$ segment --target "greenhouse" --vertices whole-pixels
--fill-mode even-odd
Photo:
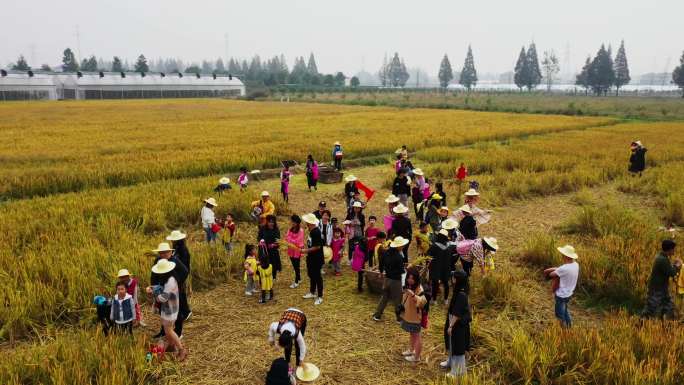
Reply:
[[[30,71],[26,73],[10,73],[4,72],[0,80],[0,100],[66,99],[108,99],[173,98],[239,97],[245,95],[245,86],[238,78],[230,76],[205,75],[193,74],[135,73],[131,72],[111,73],[62,73],[34,74]]]

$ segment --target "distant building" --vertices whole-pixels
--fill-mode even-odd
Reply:
[[[245,86],[237,77],[227,76],[187,74],[139,73],[131,72],[113,73],[109,72],[91,73],[52,73],[12,72],[3,71],[0,77],[0,101],[15,100],[30,100],[45,99],[49,100],[68,99],[101,99],[180,98],[238,97],[245,95]]]

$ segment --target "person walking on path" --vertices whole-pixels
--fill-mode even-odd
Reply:
[[[317,184],[319,177],[319,170],[318,163],[316,162],[311,154],[307,155],[306,170],[307,184],[310,192],[312,188],[317,191]]]
[[[339,141],[338,141],[334,143],[334,146],[332,152],[332,156],[335,170],[339,171],[342,170],[343,149]]]
[[[629,169],[630,173],[634,176],[638,174],[641,178],[642,173],[645,169],[646,165],[645,155],[647,150],[640,141],[636,141],[631,143],[631,153],[629,161],[630,162]]]
[[[401,204],[408,207],[408,200],[411,192],[411,188],[409,179],[407,175],[408,171],[406,168],[401,168],[398,173],[393,182],[392,187],[392,194],[398,197]]]
[[[444,290],[444,303],[447,304],[449,296],[449,278],[452,268],[456,264],[454,263],[456,245],[449,241],[449,235],[447,229],[441,229],[437,235],[434,241],[428,250],[427,255],[431,257],[429,268],[429,274],[431,285],[432,300],[437,301],[440,281]]]
[[[559,321],[562,327],[569,328],[572,326],[572,320],[568,308],[568,304],[573,294],[577,284],[580,268],[577,262],[578,256],[573,246],[568,245],[556,248],[563,255],[563,263],[560,267],[549,268],[544,271],[544,275],[559,279],[558,287],[554,290],[555,304],[555,314]]]
[[[214,209],[217,205],[216,200],[212,197],[204,200],[204,205],[201,210],[201,219],[202,225],[206,235],[206,241],[210,243],[215,241],[218,233],[214,231],[216,223]]]
[[[413,235],[412,225],[410,219],[405,214],[410,210],[405,205],[400,204],[393,208],[394,216],[391,228],[388,235],[391,240],[399,236],[409,241],[409,245]],[[409,259],[408,252],[408,245],[402,249],[403,260],[405,264],[408,264]]]
[[[422,349],[421,325],[424,308],[427,303],[427,299],[423,290],[420,280],[420,275],[418,271],[411,269],[407,273],[405,286],[400,307],[401,311],[401,325],[402,329],[410,334],[410,342],[409,349],[402,353],[406,360],[410,362],[420,362],[420,357]]]
[[[448,353],[448,359],[440,363],[440,366],[445,369],[450,368],[449,375],[455,377],[466,375],[466,362],[465,353],[470,350],[470,330],[471,314],[468,296],[469,290],[468,277],[463,270],[457,270],[451,273],[451,280],[453,284],[453,296],[449,304],[447,315],[444,328],[444,338],[446,349]]]
[[[648,284],[648,288],[646,305],[642,313],[642,318],[650,318],[657,316],[660,318],[675,319],[674,305],[669,292],[669,281],[678,274],[682,266],[682,262],[679,258],[671,262],[670,259],[674,254],[676,243],[669,239],[665,239],[661,245],[661,251],[655,258]]]
[[[398,308],[402,293],[402,277],[405,272],[402,249],[408,245],[409,241],[402,237],[396,237],[390,244],[390,248],[387,252],[380,255],[379,266],[379,270],[384,279],[382,290],[382,296],[373,316],[373,320],[380,321],[388,301],[392,301],[395,307],[396,320],[400,322],[399,314],[396,311]]]
[[[287,252],[292,264],[295,275],[294,281],[290,286],[290,288],[297,288],[301,280],[300,268],[301,256],[301,250],[304,246],[304,231],[301,225],[302,219],[297,215],[291,215],[291,225],[286,236],[286,240],[288,248]]]
[[[314,305],[320,305],[323,301],[323,280],[321,270],[324,264],[324,255],[323,251],[324,243],[321,232],[318,226],[320,221],[314,215],[309,213],[302,216],[302,220],[306,223],[309,233],[306,247],[301,249],[301,253],[306,254],[307,271],[310,281],[310,291],[302,297],[308,299],[315,298]]]
[[[283,200],[287,203],[289,203],[289,192],[290,178],[291,174],[289,170],[289,166],[288,165],[284,165],[284,166],[280,173],[281,189],[281,193],[283,197]]]

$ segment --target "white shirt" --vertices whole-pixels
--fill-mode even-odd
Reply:
[[[563,298],[568,298],[573,295],[578,280],[579,270],[579,265],[576,261],[571,263],[567,263],[562,265],[555,270],[556,273],[560,279],[559,286],[555,293],[558,297]]]
[[[303,337],[301,332],[297,333],[297,332],[294,322],[288,321],[283,324],[281,328],[281,332],[288,331],[293,335],[297,334],[296,342],[300,348],[299,355],[299,360],[303,362],[305,357],[306,351],[306,345]],[[279,322],[274,322],[270,325],[268,335],[269,333],[268,340],[270,342],[275,342],[277,343],[276,339]],[[288,310],[299,310],[293,308]]]
[[[203,206],[201,210],[201,218],[203,226],[204,228],[209,227],[215,223],[215,215],[213,211],[213,210],[206,206]]]

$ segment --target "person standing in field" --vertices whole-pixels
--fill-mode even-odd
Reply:
[[[175,230],[165,239],[172,242],[173,254],[174,260],[180,261],[187,271],[187,275],[189,276],[191,271],[191,256],[186,243],[186,239],[187,235],[179,230]],[[187,298],[187,292],[185,284],[185,278],[181,282],[179,279],[179,294],[180,314],[184,321],[190,318],[192,313]]]
[[[284,166],[280,173],[281,188],[281,192],[283,197],[283,200],[287,203],[289,203],[289,194],[290,174],[289,167],[288,165],[284,165]]]
[[[645,169],[646,165],[645,155],[647,150],[640,141],[636,141],[631,143],[631,153],[629,161],[630,162],[629,171],[633,176],[637,175],[641,177],[642,173]]]
[[[481,209],[477,205],[480,199],[480,195],[478,191],[472,188],[464,193],[464,201],[466,205],[470,207],[473,217],[478,225],[486,224],[491,220],[491,216],[488,210]],[[461,216],[456,219],[462,220],[463,215],[461,213]]]
[[[427,251],[427,255],[431,257],[429,268],[429,275],[431,283],[431,288],[432,300],[436,302],[439,292],[439,284],[442,283],[444,295],[444,303],[447,303],[449,295],[449,278],[452,268],[455,264],[454,261],[455,245],[449,241],[449,235],[447,229],[441,229],[436,235],[435,240]]]
[[[324,262],[324,256],[323,251],[324,243],[321,232],[318,226],[320,221],[312,214],[306,214],[302,216],[302,220],[306,223],[309,233],[306,247],[301,249],[302,253],[307,255],[306,259],[307,265],[307,273],[310,279],[310,291],[302,297],[305,299],[316,298],[313,305],[320,305],[323,301],[323,280],[321,272]]]
[[[440,366],[445,369],[450,368],[450,376],[458,377],[466,374],[466,364],[465,353],[470,350],[470,330],[471,314],[468,297],[469,290],[468,277],[462,270],[457,270],[451,273],[451,280],[453,284],[453,295],[449,305],[444,330],[444,339],[449,358],[445,361],[441,362]]]
[[[232,255],[233,247],[233,241],[237,234],[237,226],[231,213],[228,213],[224,222],[223,223],[223,229],[221,232],[222,235],[221,239],[224,245],[224,247],[228,255]]]
[[[126,283],[121,282],[117,282],[116,287],[116,294],[112,300],[112,303],[110,313],[110,318],[116,326],[115,332],[132,334],[132,327],[137,324],[138,320],[136,318],[136,309],[138,305],[135,299],[127,291]]]
[[[401,168],[398,173],[393,182],[392,189],[392,194],[398,197],[401,204],[408,207],[408,200],[411,190],[410,182],[407,176],[408,169],[404,168]]]
[[[420,281],[420,275],[417,270],[410,269],[407,274],[406,279],[406,285],[403,293],[401,309],[401,328],[410,334],[410,340],[409,349],[402,353],[406,360],[410,362],[420,362],[420,357],[422,349],[422,339],[421,334],[423,313],[427,300]]]
[[[572,320],[568,308],[568,304],[573,294],[577,284],[580,268],[577,262],[578,256],[574,248],[569,245],[557,248],[563,257],[563,263],[560,267],[549,268],[544,270],[544,274],[553,278],[559,278],[558,288],[554,291],[555,303],[555,314],[562,327],[569,328],[572,326]]]
[[[389,245],[389,250],[379,255],[379,271],[384,278],[382,290],[382,295],[375,312],[372,317],[374,321],[380,321],[388,301],[392,301],[395,307],[396,322],[400,322],[398,311],[402,293],[402,277],[405,272],[402,249],[408,245],[409,241],[401,237],[396,237]]]
[[[307,185],[310,192],[312,187],[315,190],[317,190],[317,184],[319,177],[319,171],[318,164],[310,153],[307,157],[306,167]]]
[[[344,189],[345,201],[348,211],[351,206],[352,200],[355,194],[359,194],[359,191],[356,185],[357,178],[353,175],[348,175],[350,176],[345,177],[346,185],[345,183]]]
[[[244,166],[240,170],[240,175],[239,175],[237,180],[240,187],[240,191],[242,192],[246,191],[248,184],[249,180],[247,170]]]
[[[405,215],[409,210],[405,205],[400,204],[393,208],[394,213],[394,217],[391,228],[388,235],[391,239],[398,237],[408,240],[408,244],[410,245],[410,241],[412,238],[412,225],[410,219]],[[407,246],[402,249],[403,260],[405,264],[408,264],[409,259],[408,252],[409,245]]]
[[[669,239],[665,239],[661,245],[661,251],[655,258],[648,284],[648,288],[646,305],[642,313],[642,318],[650,318],[656,316],[662,319],[664,317],[670,319],[675,319],[674,305],[669,292],[669,281],[678,274],[682,266],[682,260],[676,259],[672,263],[670,259],[675,253],[676,243]]]
[[[174,267],[171,272],[175,280],[177,289],[177,312],[179,313],[175,320],[174,329],[177,336],[182,336],[184,321],[191,316],[191,312],[187,301],[186,288],[186,282],[189,275],[189,270],[174,254],[174,250],[168,243],[164,242],[158,245],[157,249],[152,251],[159,255],[155,260],[155,264],[164,259],[174,263]],[[150,277],[150,281],[151,285],[160,285],[157,275],[153,272]],[[156,339],[165,335],[166,330],[162,327],[159,333],[155,337]]]
[[[179,315],[179,286],[172,272],[176,267],[177,263],[161,257],[152,268],[153,285],[146,288],[146,293],[158,304],[162,326],[164,333],[166,350],[171,352],[170,346],[177,352],[177,357],[179,361],[183,361],[187,356],[187,351],[183,346],[180,337],[176,332],[174,328]]]
[[[142,314],[138,294],[138,278],[132,277],[127,269],[120,269],[117,275],[118,283],[124,284],[126,288],[126,292],[131,295],[135,303],[135,319],[139,325],[146,326],[142,319]]]
[[[201,210],[201,217],[202,225],[206,235],[206,240],[208,244],[216,240],[217,232],[214,231],[214,226],[216,223],[214,209],[217,205],[216,200],[212,197],[204,200],[204,205]]]
[[[291,225],[286,236],[286,240],[288,248],[287,252],[293,267],[295,275],[294,281],[290,286],[290,288],[297,288],[301,280],[300,268],[301,256],[301,250],[304,246],[304,231],[301,225],[302,219],[297,215],[291,215]]]
[[[333,144],[335,145],[334,146],[332,152],[332,156],[334,164],[335,169],[338,171],[342,170],[343,149],[339,141],[338,141]]]
[[[272,271],[272,278],[276,280],[278,272],[282,271],[282,265],[279,252],[279,244],[281,237],[280,231],[277,225],[276,215],[269,215],[266,219],[266,225],[259,228],[257,238],[257,243],[266,247],[259,247],[259,261],[264,257],[268,257],[269,264],[273,266]],[[267,256],[262,255],[266,252]]]
[[[350,231],[347,232],[348,240],[348,258],[351,262],[353,249],[352,244],[352,240],[355,238],[363,238],[365,230],[365,216],[363,212],[363,204],[357,201],[353,203],[351,210],[345,219],[350,222],[348,226]]]
[[[462,190],[464,182],[468,175],[468,171],[464,163],[461,163],[459,168],[456,171],[455,176],[456,182],[458,186],[458,196],[460,197]]]
[[[465,239],[470,240],[475,240],[478,236],[477,223],[472,214],[472,210],[469,205],[464,205],[459,208],[460,213],[459,213],[462,218],[459,223],[459,231]]]
[[[265,226],[266,222],[268,216],[275,215],[275,206],[270,198],[270,193],[265,190],[261,192],[260,199],[251,203],[252,210],[252,217],[259,220],[259,226]]]
[[[317,219],[321,220],[324,213],[327,209],[327,203],[324,201],[320,201],[318,205],[318,209],[312,212],[313,215],[316,216]]]

